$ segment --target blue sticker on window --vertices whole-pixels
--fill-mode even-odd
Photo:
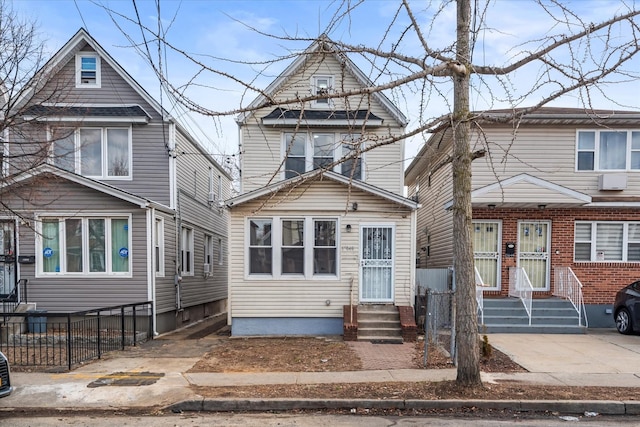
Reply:
[[[124,226],[124,230],[127,231],[128,231],[128,224],[125,224]]]
[[[49,258],[53,256],[53,249],[49,248],[45,248],[43,251],[43,256],[47,258]]]
[[[121,248],[119,251],[119,255],[124,258],[127,258],[128,256],[128,248]]]

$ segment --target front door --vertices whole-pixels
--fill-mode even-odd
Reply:
[[[548,291],[550,287],[549,279],[550,275],[550,227],[551,223],[548,221],[520,221],[518,229],[518,267],[524,268],[535,291]]]
[[[0,295],[6,296],[12,292],[16,283],[16,270],[15,237],[15,221],[11,220],[0,221]]]
[[[473,222],[473,231],[472,235],[473,241],[474,259],[474,263],[482,279],[484,290],[500,290],[500,263],[501,233],[501,223],[497,221],[478,220]]]
[[[360,275],[361,279],[360,288],[360,302],[373,302],[384,303],[393,302],[394,242],[394,228],[391,226],[363,226],[360,233],[361,239],[361,248]]]

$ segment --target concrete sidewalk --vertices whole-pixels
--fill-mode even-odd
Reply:
[[[12,395],[0,400],[0,411],[50,409],[80,411],[85,410],[156,410],[169,408],[173,410],[282,410],[295,408],[408,407],[434,408],[475,406],[500,409],[529,410],[534,407],[569,412],[591,411],[612,414],[640,414],[640,402],[599,401],[593,402],[515,401],[392,401],[308,399],[204,399],[191,390],[191,386],[211,387],[274,384],[298,384],[438,381],[455,379],[455,369],[430,370],[414,369],[396,369],[343,372],[187,373],[200,357],[164,357],[160,354],[147,358],[140,354],[135,357],[114,357],[94,362],[68,373],[12,373],[12,382],[16,389]],[[489,335],[489,342],[519,363],[529,371],[525,373],[483,373],[483,382],[488,383],[503,381],[553,385],[578,386],[640,387],[640,337],[598,331],[585,335]]]

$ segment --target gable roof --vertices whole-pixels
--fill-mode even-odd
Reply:
[[[345,70],[351,73],[361,86],[366,87],[374,86],[369,78],[343,53],[337,51],[333,42],[323,33],[285,69],[264,91],[265,94],[272,95],[280,88],[285,85],[289,78],[300,70],[306,63],[309,57],[324,47],[323,53],[329,53],[340,63],[344,66]],[[408,122],[404,115],[393,103],[388,97],[381,92],[377,91],[370,94],[401,126],[406,126]],[[246,122],[247,119],[254,114],[253,110],[263,103],[266,99],[265,95],[261,94],[246,107],[246,112],[242,113],[236,118],[236,122],[240,125]]]
[[[489,205],[500,206],[536,207],[545,206],[565,207],[586,205],[592,202],[592,197],[588,195],[531,175],[523,173],[495,183],[471,191],[471,201],[473,206],[484,207]],[[445,205],[445,209],[451,208],[454,202],[450,201]]]
[[[174,124],[180,132],[216,165],[217,169],[229,179],[233,179],[230,175],[203,146],[200,142],[196,139],[119,64],[84,28],[80,28],[47,62],[38,72],[39,76],[57,72],[69,56],[78,52],[84,46],[83,42],[90,46],[116,73],[162,117],[163,121]],[[141,123],[147,122],[150,116],[143,108],[137,105],[129,106],[110,107],[102,106],[79,107],[74,113],[78,113],[82,109],[95,117],[101,118],[117,116],[121,118],[126,116],[131,122],[133,118]],[[31,108],[41,108],[46,109],[47,114],[41,114],[44,116],[64,113],[64,118],[79,118],[76,114],[66,115],[72,106],[35,106]],[[32,96],[38,82],[37,77],[29,83],[30,89],[23,92],[17,104],[19,105],[28,101]],[[38,110],[30,110],[31,114]],[[40,109],[40,114],[46,111]]]
[[[174,213],[174,210],[167,206],[133,194],[107,184],[79,175],[49,164],[44,164],[25,172],[20,173],[1,182],[0,187],[3,190],[12,186],[41,175],[51,174],[86,187],[117,198],[135,205],[141,208],[154,208],[169,213]]]
[[[372,194],[414,210],[420,207],[418,203],[412,200],[359,180],[352,180],[348,177],[342,175],[332,171],[326,171],[314,170],[299,176],[282,181],[277,182],[237,196],[226,201],[226,205],[230,208],[259,198],[263,196],[275,193],[285,188],[313,179],[319,180],[328,179],[341,184]]]

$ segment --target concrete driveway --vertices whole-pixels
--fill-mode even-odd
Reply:
[[[564,334],[488,334],[489,343],[499,350],[511,357],[513,360],[532,373],[570,374],[632,374],[640,378],[640,336],[634,335],[628,336],[619,334],[615,329],[594,329],[585,334],[568,335]]]

